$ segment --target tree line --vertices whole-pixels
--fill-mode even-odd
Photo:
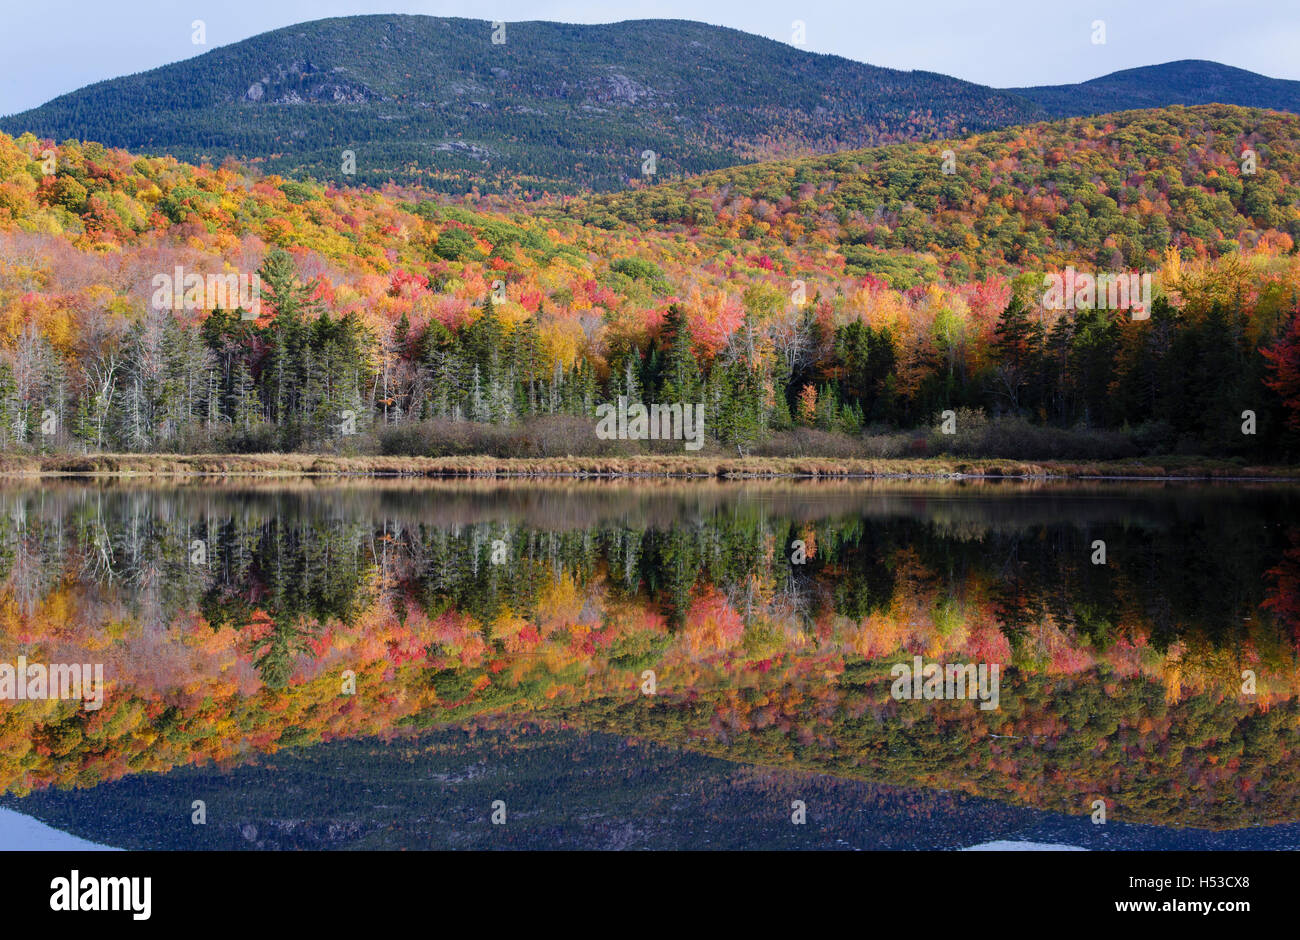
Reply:
[[[488,295],[470,322],[453,330],[435,318],[416,326],[405,313],[382,335],[351,312],[335,317],[283,249],[272,249],[259,268],[263,303],[274,312],[262,322],[239,309],[218,309],[192,323],[166,309],[83,339],[75,358],[60,356],[45,335],[28,327],[0,368],[0,446],[47,451],[297,450],[334,447],[353,437],[433,420],[507,426],[553,414],[595,421],[595,406],[605,402],[702,404],[709,440],[744,453],[775,432],[803,427],[844,435],[933,427],[944,412],[1008,418],[1027,426],[1126,431],[1151,452],[1174,450],[1280,458],[1294,452],[1298,335],[1295,313],[1264,335],[1239,305],[1218,301],[1203,310],[1180,309],[1158,296],[1147,319],[1135,320],[1128,311],[1078,310],[1050,321],[1015,291],[978,355],[936,321],[933,342],[907,349],[890,326],[857,319],[841,324],[820,314],[818,297],[781,331],[752,304],[728,339],[711,357],[702,349],[681,306],[670,303],[658,328],[644,336],[619,332],[600,364],[578,349],[570,362],[546,353],[535,316],[510,321]]]

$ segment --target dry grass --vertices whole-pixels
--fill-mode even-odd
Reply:
[[[487,456],[421,457],[399,456],[345,456],[275,453],[240,455],[223,454],[203,455],[112,454],[85,456],[0,456],[0,476],[224,477],[387,476],[455,478],[550,477],[587,478],[679,478],[754,479],[792,477],[821,479],[852,478],[1048,478],[1116,477],[1210,479],[1300,479],[1300,467],[1249,467],[1226,461],[1190,458],[1083,462],[1035,462],[947,457],[860,459],[856,458],[660,456],[506,458]]]

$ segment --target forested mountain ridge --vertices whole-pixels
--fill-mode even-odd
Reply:
[[[1300,85],[1209,62],[1184,61],[1119,72],[1079,84],[998,90],[934,73],[880,68],[726,28],[688,21],[644,20],[592,26],[533,21],[507,24],[499,31],[488,21],[418,16],[378,15],[324,19],[267,32],[164,67],[87,86],[0,122],[0,130],[61,140],[78,139],[196,162],[234,157],[272,173],[372,185],[395,179],[443,192],[506,191],[530,194],[620,189],[635,180],[662,180],[743,163],[952,136],[1053,118],[1177,104],[1226,103],[1300,112]]]
[[[850,273],[878,275],[898,287],[912,287],[944,274],[957,279],[1036,267],[1092,264],[1113,269],[1158,265],[1168,247],[1215,255],[1236,250],[1274,232],[1300,240],[1300,116],[1271,111],[1204,104],[1045,122],[944,141],[903,144],[725,169],[688,179],[570,203],[566,211],[588,224],[611,229],[628,225],[765,243],[830,247],[844,255]]]
[[[820,152],[1020,123],[1043,115],[1042,108],[1022,98],[934,73],[897,71],[805,51],[770,39],[690,21],[648,20],[585,26],[546,22],[509,23],[494,43],[493,23],[458,18],[380,15],[319,20],[272,31],[152,71],[94,84],[0,122],[7,133],[88,140],[195,161],[233,155],[265,164],[266,171],[360,183],[381,183],[392,178],[459,193],[471,188],[564,191],[586,186],[612,190],[641,175],[645,150],[657,154],[656,175],[689,173],[782,154]],[[356,153],[355,177],[342,173],[344,149]]]
[[[1118,71],[1082,83],[1006,89],[1044,106],[1051,117],[1081,116],[1140,108],[1215,103],[1265,108],[1300,113],[1300,81],[1276,79],[1245,70],[1206,60],[1181,60],[1162,64]]]

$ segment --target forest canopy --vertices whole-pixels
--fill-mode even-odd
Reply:
[[[1088,457],[1180,452],[1263,460],[1294,458],[1300,421],[1300,329],[1297,325],[1300,117],[1213,104],[1120,114],[745,168],[583,201],[435,198],[407,187],[353,188],[260,174],[233,161],[199,166],[79,142],[0,137],[0,447],[25,451],[372,450],[447,454],[486,446],[446,428],[512,428],[545,419],[551,453],[591,449],[596,405],[620,399],[703,403],[712,447],[748,453],[800,428],[896,452],[1086,450]],[[1153,286],[1149,309],[1056,309],[1044,300],[1044,276],[1068,268],[1120,276],[1143,274]],[[221,303],[156,306],[157,278],[175,273],[261,286],[256,311]],[[937,433],[943,414],[953,415],[955,435]]]

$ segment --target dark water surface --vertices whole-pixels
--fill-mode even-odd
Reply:
[[[1300,490],[1287,485],[852,483],[208,483],[162,486],[49,482],[0,487],[0,697],[6,662],[102,666],[102,707],[71,698],[0,699],[0,803],[96,842],[130,848],[958,848],[998,840],[1062,843],[1090,848],[1291,848],[1300,843],[1300,514]],[[897,679],[919,662],[954,665],[997,681],[969,687]]]

